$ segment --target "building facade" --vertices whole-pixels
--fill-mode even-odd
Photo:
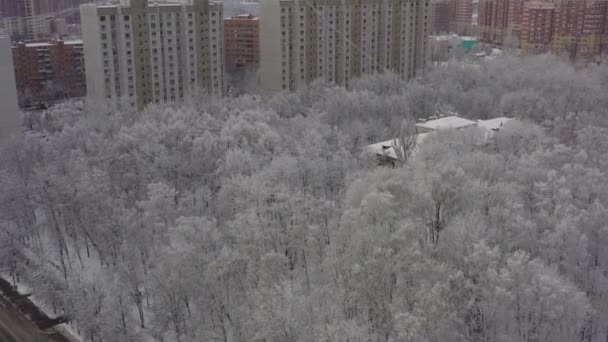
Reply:
[[[608,54],[608,0],[555,0],[555,25],[552,49],[553,53],[559,55],[566,55],[573,59],[592,60],[603,54]]]
[[[259,65],[260,52],[259,47],[259,18],[250,14],[246,14],[224,19],[225,64],[226,73],[236,73],[243,69],[256,70]]]
[[[390,70],[404,78],[412,78],[424,67],[428,54],[427,50],[429,27],[429,0],[261,0],[260,42],[261,46],[261,63],[260,72],[262,87],[267,92],[296,89],[318,79],[324,82],[348,86],[351,80],[362,75]]]
[[[460,35],[468,36],[472,34],[472,30],[473,4],[472,0],[432,0],[430,5],[431,7],[431,20],[430,29],[432,34],[439,34],[454,33]]]
[[[472,0],[454,0],[454,22],[452,32],[461,35],[469,36],[473,33],[472,31],[472,27],[473,5]]]
[[[453,0],[432,0],[430,6],[431,6],[430,15],[430,27],[429,29],[431,34],[447,34],[452,32],[453,27],[454,15],[454,11]]]
[[[554,31],[554,18],[555,8],[554,4],[539,1],[525,2],[521,23],[521,30],[520,37],[521,51],[522,55],[529,55],[533,54],[546,53],[551,51]]]
[[[181,2],[149,2],[145,0],[131,0],[118,5],[82,5],[81,15],[86,67],[87,90],[90,101],[100,105],[106,103],[120,103],[138,110],[144,109],[147,104],[178,101],[205,93],[222,96],[224,89],[224,42],[222,4],[205,0],[185,0]]]
[[[83,42],[78,40],[72,41],[53,40],[47,43],[19,43],[12,48],[16,83],[19,96],[19,101],[22,106],[32,105],[38,102],[52,102],[68,98],[86,96],[86,87],[83,46]]]
[[[573,59],[578,59],[590,61],[608,52],[608,0],[479,0],[479,34],[482,41],[495,44],[509,48],[521,48],[523,54],[529,54],[551,52],[557,55],[566,55]]]
[[[13,63],[13,59],[11,55],[10,37],[0,34],[0,78],[2,81],[0,84],[0,140],[6,137],[20,132],[21,117],[17,103],[17,93],[16,89]]]

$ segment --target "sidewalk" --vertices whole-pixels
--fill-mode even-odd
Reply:
[[[25,318],[26,318],[38,328],[40,332],[47,336],[49,341],[54,342],[73,342],[78,341],[71,337],[66,337],[66,332],[64,331],[61,333],[57,330],[66,330],[64,329],[58,329],[57,325],[63,323],[67,323],[67,319],[63,317],[51,318],[39,309],[29,298],[30,294],[21,294],[7,281],[0,277],[0,293],[5,301],[9,303]]]

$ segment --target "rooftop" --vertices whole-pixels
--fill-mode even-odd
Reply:
[[[478,122],[466,119],[453,115],[423,122],[417,123],[416,126],[422,128],[432,130],[453,129],[457,129],[476,125]]]
[[[55,43],[61,42],[65,45],[82,45],[84,41],[80,40],[70,40],[64,41],[58,40],[60,41],[50,42],[43,42],[27,43],[23,43],[21,42],[17,44],[22,44],[26,46],[27,47],[34,47],[32,48],[39,47],[48,47],[53,46],[58,44]]]
[[[497,118],[486,120],[478,120],[477,123],[478,126],[485,129],[495,131],[499,130],[503,125],[504,124],[512,120],[511,118],[503,117],[499,117]]]

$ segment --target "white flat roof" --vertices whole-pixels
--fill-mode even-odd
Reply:
[[[477,122],[466,119],[456,116],[450,116],[427,121],[425,122],[417,123],[415,126],[433,130],[452,129],[456,129],[476,125]]]
[[[478,122],[478,126],[485,129],[490,130],[497,130],[501,128],[505,123],[512,120],[511,118],[503,117],[499,117],[497,118],[486,120],[479,120]]]
[[[47,47],[55,45],[49,42],[37,42],[35,43],[26,43],[25,46],[28,47]],[[65,45],[79,45],[83,44],[83,41],[81,40],[67,40],[62,42]]]

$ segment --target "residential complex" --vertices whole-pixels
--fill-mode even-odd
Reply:
[[[261,0],[260,38],[261,50],[261,86],[267,92],[274,92],[284,90],[294,90],[315,80],[349,86],[350,80],[365,74],[390,70],[406,78],[412,78],[423,68],[427,58],[427,42],[429,31],[429,0]]]
[[[608,53],[608,0],[554,0],[556,6],[554,14],[554,35],[552,41],[552,52],[586,60],[590,60],[599,55]]]
[[[182,100],[189,97],[195,97],[203,93],[222,95],[224,90],[224,38],[222,4],[205,0],[186,0],[179,2],[149,2],[145,0],[131,0],[122,4],[108,5],[83,5],[81,11],[88,97],[93,102],[100,105],[109,100],[113,103],[122,103],[141,111],[147,104]]]
[[[26,106],[31,105],[35,102],[50,102],[73,97],[82,97],[86,95],[86,88],[83,47],[83,41],[70,41],[54,40],[47,43],[19,43],[12,48],[16,82],[19,95],[20,104]]]
[[[60,36],[68,32],[67,25],[78,20],[78,5],[88,0],[0,0],[0,27],[15,40],[27,40],[46,39],[54,34]]]
[[[436,34],[454,33],[467,36],[472,34],[472,30],[473,4],[472,0],[431,0],[431,29],[430,27],[431,33]]]
[[[224,19],[225,59],[225,67],[227,72],[232,74],[245,69],[254,70],[258,69],[260,56],[259,45],[259,18],[249,14],[246,14]]]
[[[608,0],[536,0],[532,1],[516,0],[479,0],[479,34],[482,41],[492,43],[506,47],[515,48],[521,47],[523,55],[546,52],[578,58],[589,61],[604,53],[608,53]]]
[[[555,5],[552,3],[548,3],[540,1],[532,1],[524,4],[524,8],[522,18],[522,24],[520,38],[520,45],[523,55],[551,52],[552,39],[554,30],[554,19]]]

